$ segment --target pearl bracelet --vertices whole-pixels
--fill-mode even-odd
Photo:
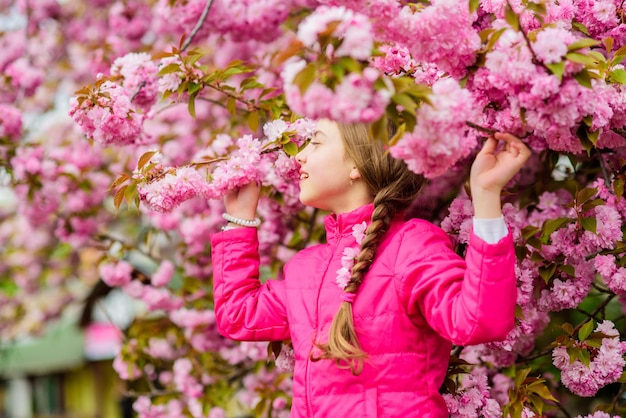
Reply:
[[[253,220],[243,219],[235,217],[227,213],[223,213],[222,216],[225,220],[231,223],[242,226],[247,227],[256,227],[260,226],[261,222],[261,221],[258,217]]]

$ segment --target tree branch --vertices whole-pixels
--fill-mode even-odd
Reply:
[[[191,43],[198,32],[204,24],[211,8],[214,0],[208,0],[202,13],[198,21],[195,26],[192,30],[189,36],[185,41],[181,48],[181,52],[186,50],[186,49]]]

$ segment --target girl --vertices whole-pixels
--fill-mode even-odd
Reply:
[[[301,165],[300,196],[302,203],[332,212],[324,219],[327,243],[302,250],[284,266],[284,280],[259,281],[259,260],[255,216],[260,187],[252,183],[225,196],[226,218],[231,223],[212,237],[215,309],[220,333],[235,340],[292,340],[296,362],[294,371],[292,417],[448,417],[447,409],[439,390],[445,376],[452,344],[469,345],[504,339],[513,326],[516,291],[514,244],[501,215],[500,191],[530,157],[530,150],[514,135],[499,133],[488,139],[472,165],[470,181],[475,214],[473,231],[464,260],[454,252],[448,236],[439,228],[421,219],[404,220],[403,213],[422,187],[423,178],[409,171],[404,163],[389,156],[381,142],[370,139],[366,124],[341,124],[321,119],[310,143],[296,158]],[[505,145],[496,150],[499,139]]]

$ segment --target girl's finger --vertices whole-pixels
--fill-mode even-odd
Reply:
[[[480,153],[484,153],[493,154],[495,151],[497,147],[498,142],[493,136],[489,136],[483,145],[482,149],[481,149]]]

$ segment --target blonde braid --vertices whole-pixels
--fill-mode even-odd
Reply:
[[[380,243],[390,227],[392,221],[398,211],[407,208],[420,191],[424,181],[423,177],[410,171],[404,162],[392,158],[386,151],[382,143],[372,138],[370,128],[364,124],[338,124],[342,134],[347,154],[355,164],[372,194],[374,208],[371,221],[352,270],[352,274],[344,292],[356,294],[372,264]],[[310,355],[312,361],[323,359],[333,359],[339,367],[349,368],[354,375],[361,374],[363,362],[367,355],[360,346],[354,325],[352,303],[343,301],[331,324],[328,343],[314,343],[323,353],[318,356]],[[389,138],[395,133],[394,127],[389,123]]]
[[[328,344],[315,344],[321,349],[323,353],[317,360],[321,358],[332,358],[339,367],[349,368],[354,375],[358,375],[362,371],[363,361],[367,356],[360,346],[354,325],[352,307],[352,303],[343,301],[330,326]],[[364,239],[361,245],[361,250],[352,269],[352,275],[344,291],[356,294],[362,282],[365,275],[370,268],[376,254],[377,247],[388,230],[396,211],[392,204],[375,200],[372,221],[368,228]]]

